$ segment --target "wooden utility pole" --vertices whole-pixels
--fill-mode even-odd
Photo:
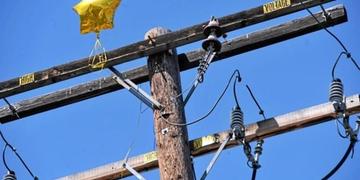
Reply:
[[[331,120],[337,117],[337,114],[332,103],[327,101],[326,103],[320,104],[280,115],[246,125],[245,138],[248,142],[255,141],[259,139],[269,138],[274,136],[312,126]],[[133,175],[126,169],[122,165],[123,160],[118,161],[85,171],[58,179],[59,180],[105,180],[122,178]],[[221,144],[228,136],[229,130],[214,133],[198,138],[194,139],[189,142],[192,156],[195,158],[206,154],[215,152],[219,148]],[[157,151],[153,151],[144,154],[129,158],[127,161],[128,164],[139,172],[149,171],[158,167],[158,161],[156,157]],[[360,112],[360,94],[351,95],[346,97],[346,107],[345,114],[350,116]],[[226,148],[235,147],[241,145],[235,140],[231,140],[226,146]]]
[[[164,119],[171,122],[178,123],[186,123],[182,95],[178,96],[181,92],[180,72],[177,57],[177,53],[175,49],[171,49],[154,55],[149,56],[148,61],[150,86],[153,98],[163,105],[163,109],[161,110],[154,109],[154,125],[160,173],[160,178],[164,180],[168,180],[183,179],[190,180],[194,179],[190,156],[190,150],[188,140],[188,134],[186,126],[176,126],[166,123]],[[146,33],[145,38],[153,39],[156,37],[170,32],[171,31],[163,28],[154,28]],[[156,41],[149,41],[155,45]]]

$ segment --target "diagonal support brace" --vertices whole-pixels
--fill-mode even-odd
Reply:
[[[162,109],[162,105],[157,101],[155,100],[138,86],[129,79],[125,78],[124,77],[121,72],[120,72],[116,69],[113,67],[109,67],[109,71],[110,69],[113,73],[114,74],[113,79],[118,83],[128,90],[145,104],[149,107],[153,109],[157,109],[161,110]]]
[[[212,159],[210,163],[203,174],[201,178],[201,180],[205,180],[206,176],[207,176],[214,165],[216,161],[220,155],[221,153],[224,149],[227,143],[230,141],[231,137],[232,136],[228,136],[225,140],[221,145]]]
[[[123,167],[125,168],[131,173],[139,180],[147,180],[140,174],[128,164],[125,162],[124,161]]]

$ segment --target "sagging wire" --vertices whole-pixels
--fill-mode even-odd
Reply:
[[[348,132],[350,137],[350,143],[344,155],[338,163],[327,175],[322,178],[322,180],[326,180],[328,179],[337,172],[346,160],[352,151],[352,155],[353,157],[355,145],[358,140],[357,137],[359,131],[360,121],[360,116],[358,116],[358,120],[356,122],[357,124],[355,130],[352,130],[351,127],[345,130],[349,131]]]
[[[351,56],[351,54],[348,50],[344,44],[338,37],[322,24],[321,23],[316,17],[303,3],[303,1],[300,1],[300,2],[302,5],[307,11],[316,21],[321,28],[323,29],[330,35],[339,43],[343,50],[338,57],[335,63],[332,71],[332,75],[333,79],[335,79],[334,74],[334,70],[339,60],[342,55],[346,55],[347,58],[351,60],[357,69],[358,70],[360,71],[360,66],[356,63],[355,59]],[[323,13],[324,11],[324,15],[327,19],[328,15],[322,6],[321,6]]]
[[[359,66],[356,62],[352,57],[350,53],[348,52],[343,51],[343,52],[340,53],[335,62],[332,69],[332,78],[333,80],[337,79],[335,77],[335,70],[337,65],[339,61],[343,55],[346,55],[347,58],[351,58],[350,59],[358,70],[360,71],[360,67]]]
[[[345,108],[346,110],[345,104],[343,98],[343,86],[341,80],[335,77],[335,70],[340,58],[344,55],[353,62],[358,71],[360,71],[360,67],[347,49],[343,42],[333,33],[327,29],[303,3],[303,1],[299,1],[308,12],[316,21],[319,25],[323,29],[330,35],[339,43],[343,50],[339,55],[334,64],[331,72],[332,78],[332,82],[330,88],[330,102],[332,102],[335,110],[337,114],[336,121],[338,133],[340,137],[345,138],[350,137],[350,144],[345,154],[338,164],[337,164],[335,168],[330,171],[323,179],[324,180],[329,178],[340,168],[347,158],[352,150],[354,154],[354,147],[357,141],[357,136],[359,129],[360,120],[357,120],[357,125],[354,131],[349,124],[349,117],[345,113]],[[341,134],[338,127],[339,122],[344,128],[346,133],[345,136]],[[337,119],[338,115],[343,116],[343,124]],[[325,19],[329,17],[323,7],[321,6],[322,10],[324,13]]]
[[[160,118],[170,125],[179,126],[187,126],[198,123],[199,122],[207,118],[215,109],[225,94],[231,83],[234,77],[236,77],[236,79],[234,82],[235,85],[237,82],[241,82],[240,70],[235,70],[232,74],[228,81],[226,86],[214,104],[208,112],[203,116],[199,118],[188,123],[179,123],[171,122],[166,119],[170,113],[166,112],[165,111],[161,112]],[[235,94],[234,95],[235,97]]]
[[[349,146],[346,152],[342,158],[339,162],[322,180],[326,180],[330,178],[340,168],[348,157],[351,151],[354,153],[354,148],[357,141],[357,136],[359,129],[360,120],[357,121],[357,125],[354,131],[352,128],[349,122],[350,117],[346,114],[345,109],[346,111],[346,105],[344,95],[344,87],[340,79],[334,77],[334,71],[337,61],[338,63],[339,57],[335,64],[332,72],[333,78],[329,91],[329,100],[332,104],[334,108],[336,115],[335,119],[337,127],[337,131],[340,137],[345,138],[349,138],[350,142]],[[345,130],[345,135],[341,135],[339,128],[339,122]],[[339,121],[338,117],[342,117],[343,122]]]
[[[28,172],[34,179],[34,180],[38,180],[38,177],[34,175],[28,166],[23,159],[17,152],[16,148],[13,147],[6,139],[3,134],[1,130],[0,131],[0,135],[5,144],[5,146],[3,150],[3,161],[4,165],[8,171],[8,175],[5,176],[11,175],[9,176],[15,176],[15,174],[13,170],[11,170],[7,164],[6,159],[6,151],[7,147],[9,147],[21,162],[24,167],[25,167]]]

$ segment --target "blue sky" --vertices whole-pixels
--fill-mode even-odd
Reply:
[[[115,92],[2,125],[1,129],[10,142],[15,146],[36,175],[43,179],[53,179],[122,159],[127,151],[133,137],[137,137],[131,156],[154,150],[152,111],[147,111],[141,115],[140,124],[137,128],[140,102],[126,90]],[[340,47],[324,30],[243,54],[212,64],[207,72],[205,82],[199,87],[186,107],[186,118],[190,121],[206,113],[221,92],[234,69],[239,69],[243,78],[243,83],[238,87],[239,97],[245,116],[245,122],[250,123],[261,120],[257,109],[246,90],[245,83],[250,85],[266,113],[268,117],[278,115],[326,102],[328,98],[328,89],[331,78],[331,68],[337,56],[341,51]],[[15,1],[3,0],[0,14],[1,34],[0,82],[25,74],[88,56],[95,40],[95,34],[80,35],[79,30],[79,18],[72,9],[78,0],[65,1],[45,0],[31,1],[21,0]],[[260,162],[262,166],[258,173],[258,179],[319,179],[335,166],[347,148],[348,142],[337,135],[334,120],[322,124],[274,137],[265,140],[263,154]],[[153,27],[162,26],[175,30],[206,21],[213,15],[219,17],[261,5],[268,1],[210,1],[160,0],[154,1],[124,0],[116,13],[114,29],[101,32],[102,42],[106,49],[114,49],[143,39],[145,32]],[[240,146],[223,152],[207,179],[251,179],[251,169],[246,166],[246,159]],[[349,21],[329,29],[341,38],[355,59],[360,60],[358,31],[360,24],[359,0],[330,2],[325,7],[343,3],[347,9]],[[229,115],[234,102],[232,95],[229,91],[213,114],[204,121],[188,128],[190,139],[229,129]],[[8,98],[11,102],[15,102],[105,76],[111,75],[107,69]],[[344,81],[345,95],[352,95],[360,92],[360,76],[350,61],[342,59],[335,73]],[[250,32],[308,15],[305,11],[297,13],[229,33],[229,39]],[[354,158],[347,161],[333,178],[352,180],[357,179],[360,156],[356,151]],[[16,171],[19,179],[30,179],[26,171],[12,153],[8,151],[7,160],[10,167]],[[196,172],[199,177],[210,161],[212,154],[195,159]],[[187,87],[197,72],[193,69],[182,73],[182,86]],[[121,71],[145,64],[147,59],[143,58],[136,61],[117,66]],[[178,53],[187,52],[202,47],[199,42],[178,48]],[[147,179],[158,179],[158,170],[142,173]],[[5,174],[6,168],[0,162],[0,174]],[[142,83],[142,87],[149,92],[149,83]],[[311,11],[320,11],[318,6]],[[354,116],[350,122],[356,121]]]

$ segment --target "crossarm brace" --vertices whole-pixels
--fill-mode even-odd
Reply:
[[[113,72],[114,76],[114,80],[128,90],[145,104],[149,107],[153,109],[162,109],[162,105],[159,102],[155,100],[138,86],[129,79],[125,78],[124,77],[121,72],[120,72],[116,69],[113,67],[109,67],[109,69]]]
[[[214,165],[216,161],[220,155],[221,153],[224,149],[227,143],[230,141],[231,137],[232,136],[228,136],[225,140],[221,145],[212,159],[210,163],[203,174],[201,178],[201,180],[205,180],[206,176],[207,176]]]

